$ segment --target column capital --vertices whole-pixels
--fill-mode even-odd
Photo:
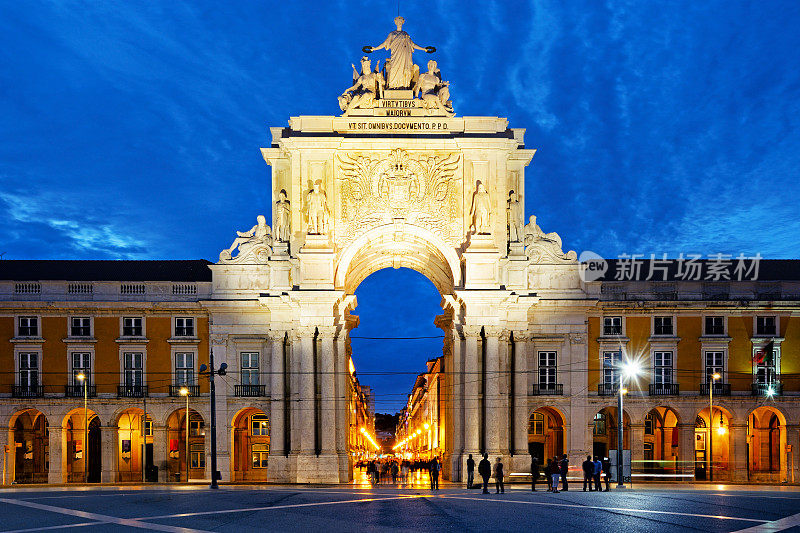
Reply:
[[[291,333],[292,339],[313,338],[315,334],[316,330],[316,326],[300,326],[293,329]]]
[[[228,339],[228,334],[210,334],[210,342],[212,346],[226,346]]]
[[[462,332],[465,337],[479,337],[481,333],[482,326],[472,325],[463,325],[461,328]]]
[[[270,329],[267,334],[269,339],[272,341],[281,341],[285,339],[287,334],[287,330],[279,329]]]
[[[510,341],[511,335],[511,331],[507,329],[502,329],[504,330],[501,330],[498,336],[500,340],[500,341],[506,343]]]
[[[508,331],[503,328],[504,327],[491,325],[492,326],[484,326],[484,333],[486,337],[501,337],[504,335],[508,335]]]
[[[334,338],[338,336],[340,328],[339,326],[318,326],[317,329],[321,338]]]
[[[513,337],[515,342],[526,342],[532,339],[532,335],[529,331],[525,330],[515,330],[511,333],[513,333]]]

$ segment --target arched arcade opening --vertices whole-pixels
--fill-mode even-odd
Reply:
[[[49,426],[45,415],[36,409],[28,409],[16,413],[12,418],[9,429],[10,436],[9,441],[14,448],[6,455],[9,467],[8,475],[10,480],[17,484],[34,483],[47,483],[49,470]],[[13,458],[13,464],[9,459]]]

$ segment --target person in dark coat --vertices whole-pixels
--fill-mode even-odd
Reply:
[[[478,466],[478,470],[479,474],[482,478],[483,484],[483,494],[489,494],[488,487],[489,479],[491,475],[491,465],[488,459],[488,454],[484,453],[483,458],[480,462]]]
[[[595,491],[601,491],[601,479],[602,463],[597,455],[594,459],[594,466],[593,477],[595,485]]]
[[[471,454],[469,454],[466,464],[467,470],[467,488],[471,490],[474,480],[474,476],[475,462]]]
[[[547,486],[547,491],[550,492],[552,491],[552,475],[551,477],[553,464],[553,460],[548,458],[545,466],[543,471],[545,479]]]
[[[540,466],[538,458],[532,455],[531,466],[531,481],[532,491],[536,491],[536,484],[540,475]]]
[[[611,464],[608,458],[604,457],[601,462],[601,466],[605,479],[605,491],[609,491],[609,479]]]
[[[436,456],[431,461],[429,467],[431,483],[431,490],[439,490],[439,477],[441,466]]]
[[[496,493],[504,493],[504,466],[502,462],[500,457],[497,457],[494,467],[494,474],[496,485]]]
[[[593,491],[593,482],[594,464],[592,460],[591,456],[587,456],[587,458],[582,464],[583,478],[583,491],[587,491],[587,486],[588,484],[589,491]]]
[[[567,454],[563,454],[559,463],[559,469],[563,482],[563,491],[568,491],[568,483],[567,476],[569,468],[569,462]]]

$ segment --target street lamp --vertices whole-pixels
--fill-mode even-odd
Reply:
[[[214,371],[214,351],[212,347],[209,352],[209,366],[202,364],[199,368],[200,375],[207,375],[209,382],[210,407],[211,411],[210,416],[211,438],[211,474],[212,478],[210,488],[213,489],[218,489],[217,476],[217,461],[216,438],[216,415],[215,386],[214,375],[224,376],[227,372],[227,363],[221,363],[218,368]]]
[[[189,391],[187,387],[181,387],[178,393],[182,396],[185,396],[186,400],[185,429],[185,454],[186,458],[187,478],[187,484],[189,481],[190,456],[189,449],[189,433],[190,429],[189,416]]]
[[[720,373],[715,373],[710,376],[709,389],[709,481],[713,481],[713,389],[715,382],[721,378]],[[720,428],[722,428],[722,424],[720,424]]]
[[[641,370],[640,365],[634,361],[629,361],[621,365],[620,379],[618,395],[618,411],[617,415],[618,420],[617,465],[617,488],[624,488],[623,477],[623,449],[624,437],[623,439],[624,423],[623,396],[627,391],[624,387],[624,379],[637,376]]]
[[[81,383],[84,390],[84,436],[82,449],[83,459],[84,483],[88,483],[88,473],[87,469],[88,451],[88,387],[86,383],[86,376],[84,373],[80,373],[75,376]]]

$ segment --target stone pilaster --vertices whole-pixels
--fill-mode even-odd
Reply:
[[[745,422],[732,421],[729,427],[729,467],[732,474],[732,481],[747,481],[748,465],[747,427]]]
[[[476,454],[480,451],[481,441],[480,436],[482,429],[482,418],[480,397],[481,393],[481,383],[482,375],[479,354],[480,326],[464,326],[463,331],[465,339],[464,397],[465,415],[465,428],[464,428],[466,452]]]
[[[221,481],[227,482],[231,480],[231,464],[230,441],[231,429],[230,425],[232,422],[227,409],[229,391],[225,381],[216,376],[215,383],[216,421],[215,419],[216,430],[217,468],[221,475]],[[211,349],[213,351],[215,370],[224,362],[234,369],[238,369],[238,355],[234,351],[232,359],[228,361],[228,335],[222,334],[211,334],[210,339]],[[206,466],[205,471],[206,479],[212,480],[211,463],[210,420],[209,421],[209,433],[205,440]],[[197,397],[196,402],[201,400]]]
[[[153,424],[152,428],[153,434],[153,463],[158,469],[158,481],[163,483],[169,481],[168,464],[168,447],[169,447],[167,426],[159,425]]]
[[[500,395],[500,384],[505,374],[501,372],[499,347],[501,335],[505,333],[498,327],[484,327],[486,347],[485,352],[485,370],[486,374],[485,381],[485,403],[486,421],[485,425],[486,437],[486,446],[488,453],[493,456],[502,453],[504,447],[501,437],[501,427],[505,421],[505,414],[502,399]]]
[[[694,476],[695,463],[695,421],[691,419],[691,423],[686,423],[679,426],[680,435],[679,448],[679,473],[686,475],[687,474]]]
[[[270,389],[270,456],[285,456],[287,452],[285,446],[286,442],[285,435],[285,387],[284,376],[285,355],[284,351],[285,331],[270,331],[271,340]]]
[[[528,417],[528,372],[527,359],[530,335],[526,332],[516,330],[513,335],[515,352],[513,373],[514,387],[514,403],[512,415],[514,420],[513,453],[517,455],[528,455],[527,433]]]
[[[351,470],[350,465],[350,458],[347,446],[347,430],[349,426],[349,419],[347,405],[347,395],[349,375],[348,360],[346,349],[346,331],[343,327],[335,340],[336,357],[335,364],[335,390],[336,394],[335,405],[336,414],[335,418],[336,424],[336,449],[339,459],[339,479],[343,482],[350,481]]]
[[[314,363],[314,337],[316,327],[302,327],[297,330],[299,337],[299,361],[300,373],[299,378],[298,401],[292,404],[298,412],[297,419],[299,423],[299,453],[306,455],[312,455],[316,452],[315,401],[314,379],[316,370]]]
[[[452,344],[452,368],[445,369],[449,374],[451,405],[449,421],[451,440],[448,447],[452,450],[450,465],[451,470],[450,481],[460,481],[464,480],[462,465],[466,460],[463,454],[465,448],[464,435],[464,384],[465,380],[464,365],[463,335],[459,326],[455,325],[451,327],[450,337]]]
[[[48,428],[49,434],[49,460],[48,483],[63,483],[66,481],[64,475],[66,471],[66,433],[60,425],[53,425]],[[14,443],[10,441],[10,452],[6,455],[10,468],[6,474],[11,476],[8,480],[9,484],[13,480],[14,472],[12,465],[14,461]]]
[[[644,459],[644,423],[638,424],[630,423],[630,435],[627,436],[628,441],[631,452],[631,473],[641,473]]]
[[[320,410],[321,454],[326,455],[332,455],[336,453],[336,386],[335,382],[336,354],[334,350],[334,339],[338,328],[334,326],[318,327],[320,346],[319,360],[320,364],[320,389],[321,393]]]
[[[118,444],[118,428],[115,426],[101,426],[101,483],[112,483],[116,481]],[[86,456],[88,459],[88,452]]]

